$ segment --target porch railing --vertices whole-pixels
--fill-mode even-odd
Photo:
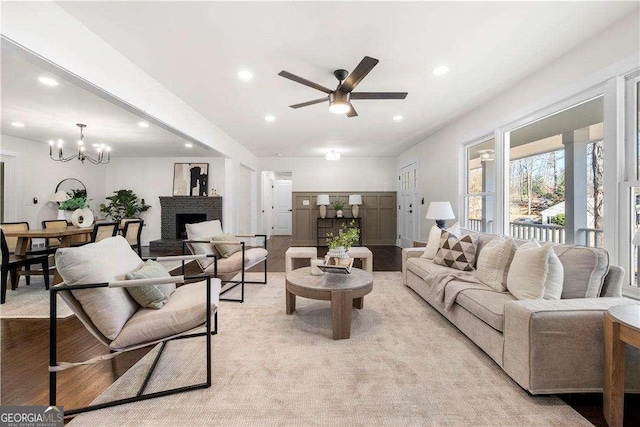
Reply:
[[[536,224],[517,222],[511,222],[509,225],[509,234],[514,238],[527,240],[532,239],[536,239],[540,241],[562,244],[566,243],[565,227],[553,224]],[[579,236],[587,247],[600,247],[602,242],[602,230],[593,228],[582,228],[578,230]],[[480,219],[467,219],[467,228],[474,231],[483,232],[490,232],[483,229],[483,224],[486,228],[491,222]]]

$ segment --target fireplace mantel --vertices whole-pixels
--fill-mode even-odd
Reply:
[[[176,214],[202,214],[206,215],[206,220],[220,220],[222,223],[222,197],[218,196],[211,197],[207,196],[160,196],[161,217],[161,240],[150,241],[150,249],[181,249],[182,245],[181,240],[176,238]]]

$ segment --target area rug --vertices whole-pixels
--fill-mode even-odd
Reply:
[[[0,319],[17,318],[49,318],[50,294],[45,288],[43,276],[31,276],[31,286],[26,286],[25,278],[20,279],[19,285],[15,291],[8,289],[5,304],[0,304]],[[57,318],[66,318],[74,315],[64,302],[58,297],[57,306]],[[162,264],[168,271],[180,267],[181,262],[163,262]]]
[[[209,388],[82,414],[71,421],[74,426],[170,425],[176,426],[227,425],[263,426],[279,425],[442,426],[500,426],[562,425],[589,426],[589,422],[555,396],[534,397],[527,394],[475,345],[402,283],[401,273],[374,273],[374,291],[364,298],[364,310],[354,310],[351,339],[335,341],[331,338],[330,302],[298,298],[296,313],[285,315],[284,273],[269,273],[269,285],[248,285],[245,304],[222,303],[219,315],[219,334],[213,337],[213,386]],[[152,378],[149,392],[205,381],[204,339],[191,339],[169,343]],[[98,398],[97,402],[128,396],[138,387],[155,354],[156,348],[131,369]]]

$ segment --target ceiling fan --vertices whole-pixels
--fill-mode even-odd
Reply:
[[[352,92],[356,87],[373,68],[378,64],[379,60],[365,56],[355,69],[349,74],[347,70],[341,69],[335,70],[333,74],[339,81],[337,88],[333,90],[283,70],[278,75],[326,93],[327,96],[303,103],[291,105],[290,108],[296,109],[324,102],[328,100],[330,105],[329,110],[336,114],[345,114],[349,117],[359,116],[351,103],[351,100],[358,99],[364,100],[381,99],[405,99],[408,92]]]

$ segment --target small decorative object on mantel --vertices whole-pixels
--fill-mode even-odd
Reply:
[[[359,194],[352,194],[354,195],[349,195],[349,203],[352,207],[352,214],[353,218],[358,218],[359,214],[359,205],[362,205],[362,196]]]
[[[342,209],[344,208],[344,203],[338,199],[331,203],[331,204],[333,208],[336,212],[336,216],[337,218],[341,218],[343,217],[343,213]]]
[[[208,180],[208,173],[209,163],[176,163],[174,166],[173,196],[207,196]]]
[[[330,204],[330,200],[329,195],[325,194],[321,194],[317,196],[317,202],[316,204],[320,206],[319,208],[320,218],[326,218],[326,214],[327,212],[326,206]]]
[[[351,266],[353,261],[348,255],[348,251],[355,242],[359,240],[359,236],[360,230],[355,227],[355,222],[351,221],[349,225],[345,224],[340,228],[338,236],[334,236],[333,233],[327,233],[327,243],[329,250],[325,259],[325,265],[342,266]]]

